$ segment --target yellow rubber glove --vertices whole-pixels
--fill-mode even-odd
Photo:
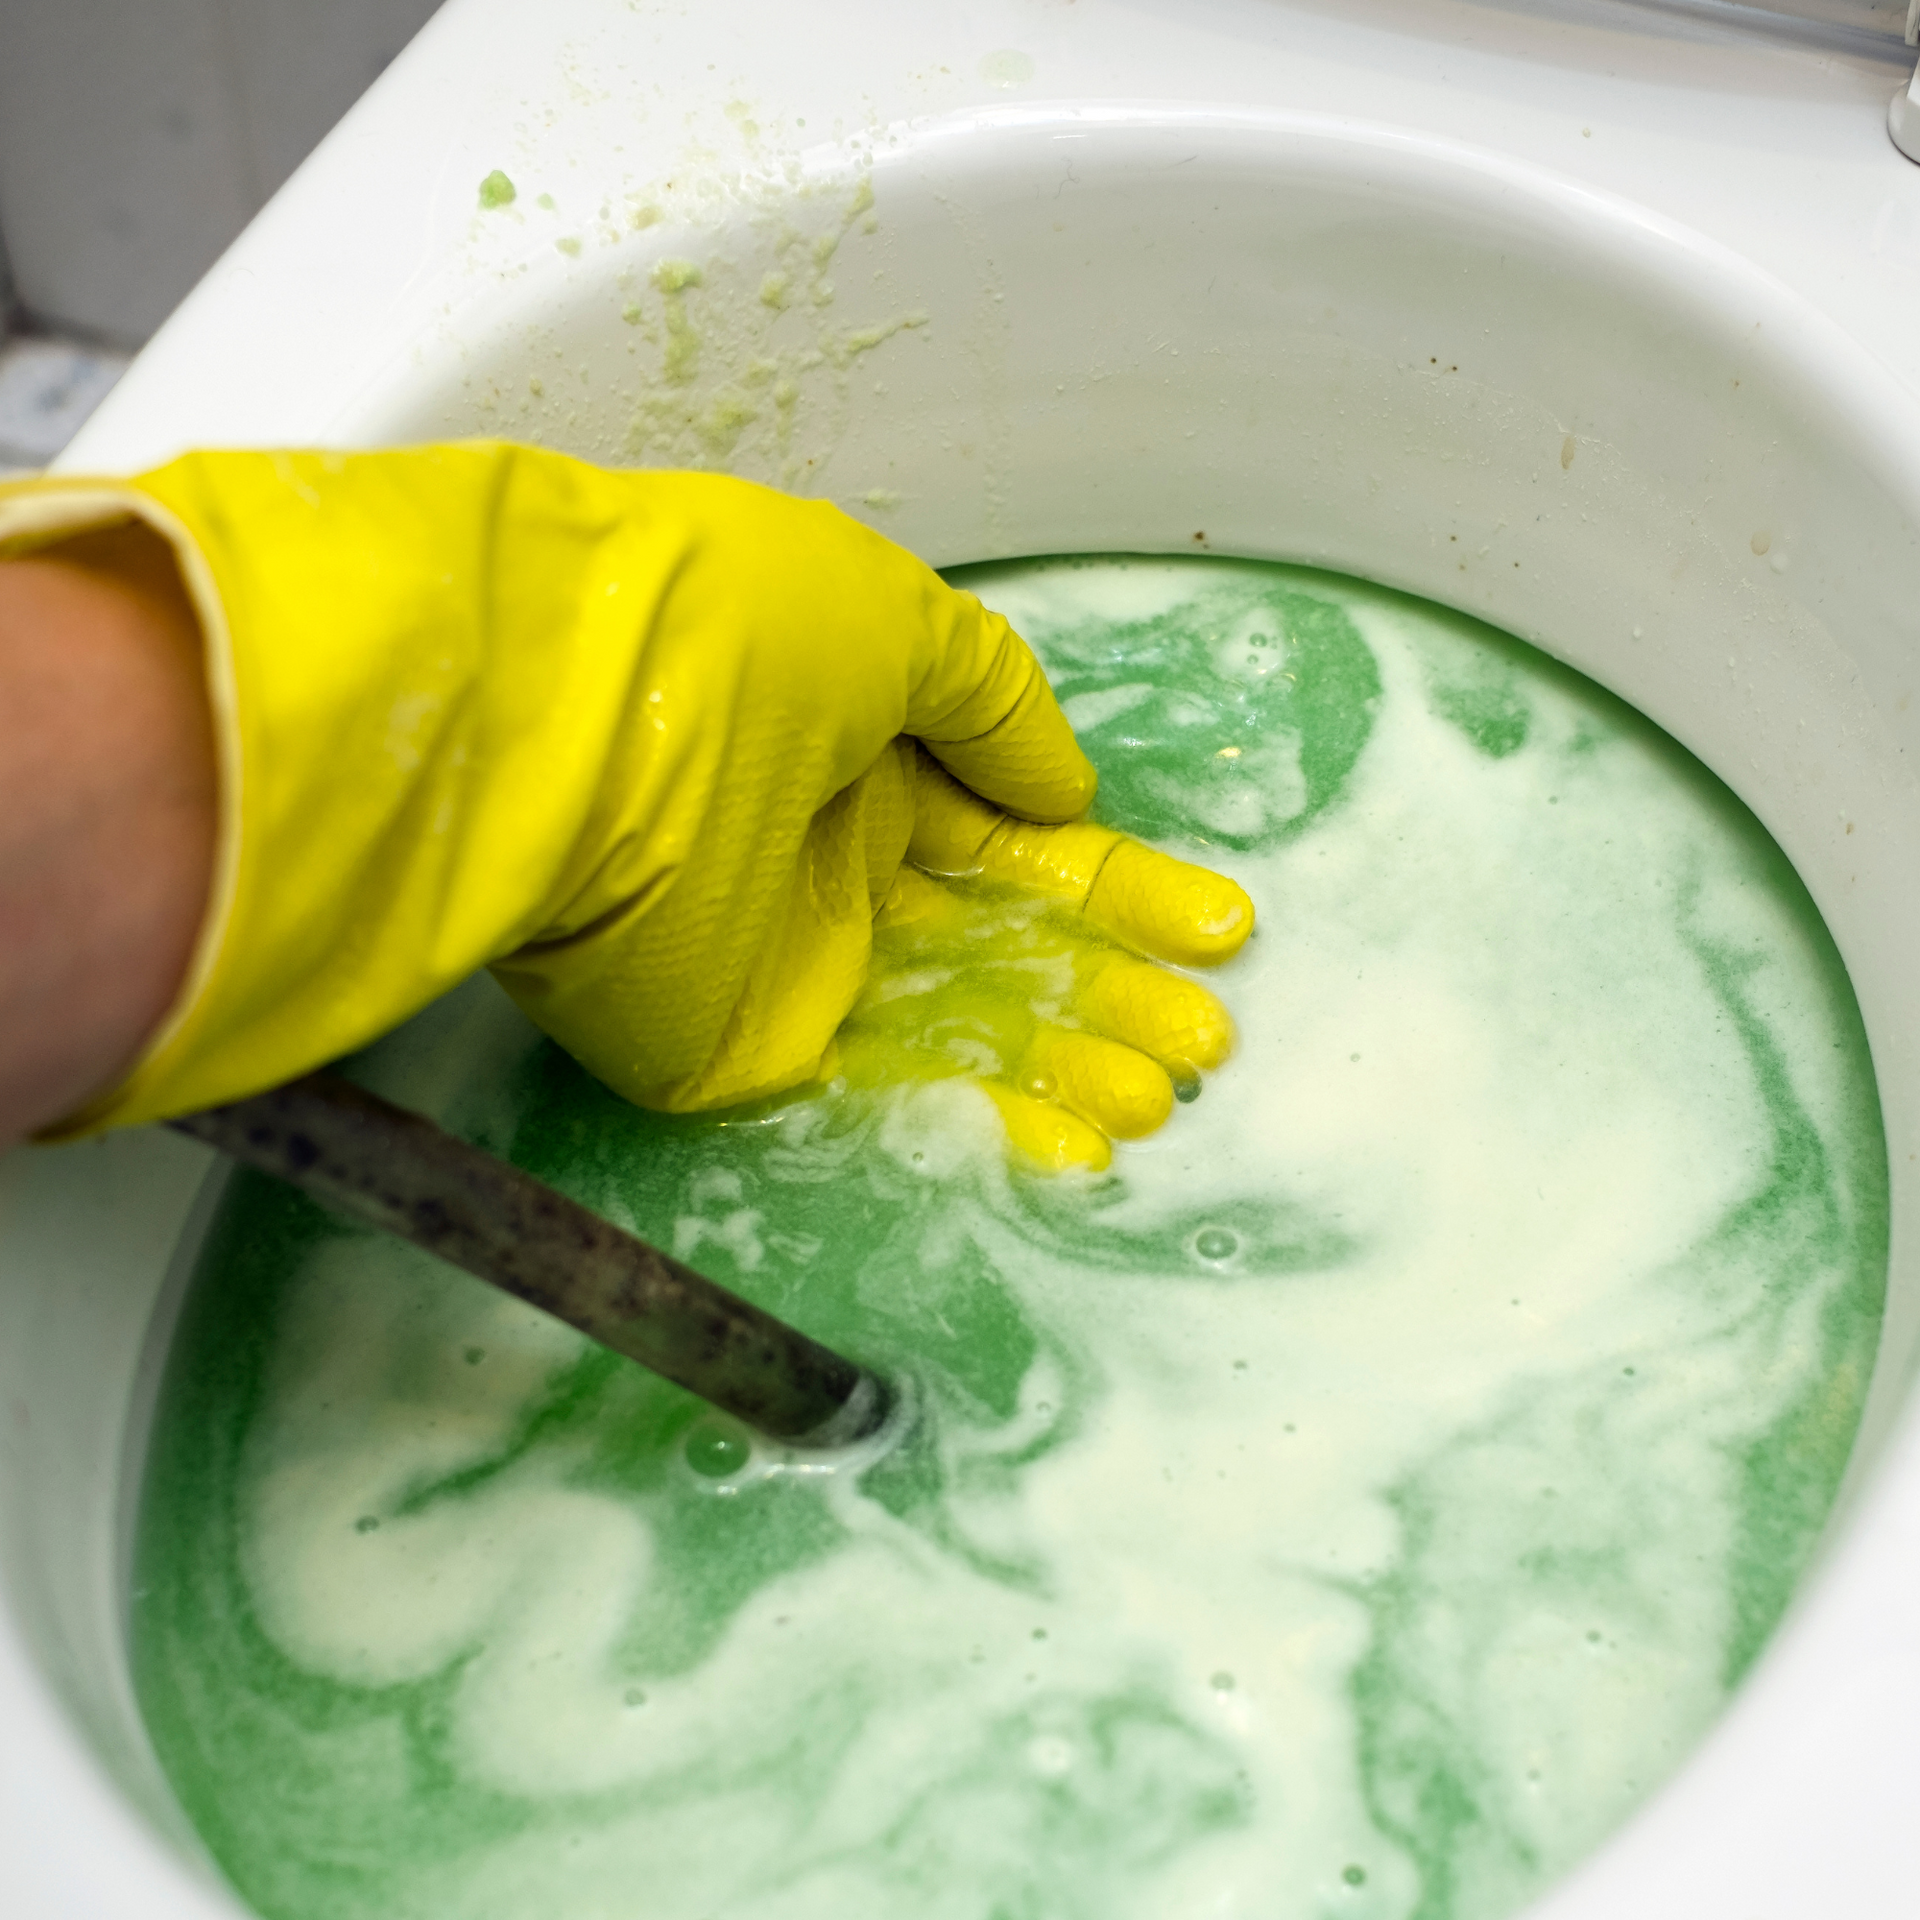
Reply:
[[[983,882],[948,887],[911,867],[903,869],[877,921],[874,963],[869,983],[840,1033],[834,1066],[853,1083],[869,1086],[964,1075],[976,1081],[998,1106],[1008,1137],[1027,1157],[1051,1170],[1109,1165],[1111,1140],[1142,1137],[1166,1123],[1177,1098],[1194,1098],[1203,1071],[1220,1065],[1232,1048],[1234,1028],[1224,1006],[1200,985],[1138,958],[1104,935],[1099,922],[1019,887]]]
[[[1095,783],[1032,655],[1004,621],[838,510],[717,476],[609,471],[525,447],[466,444],[366,454],[199,453],[127,482],[51,479],[0,487],[0,557],[40,548],[83,528],[137,517],[169,542],[202,625],[222,756],[223,824],[214,902],[180,1002],[125,1081],[51,1132],[60,1138],[233,1100],[357,1049],[487,963],[532,1017],[609,1086],[643,1105],[677,1111],[733,1104],[813,1079],[868,973],[874,921],[906,859],[1045,887],[1143,950],[1191,963],[1226,957],[1251,931],[1251,905],[1232,883],[1087,826],[1071,825]],[[957,778],[918,767],[916,738]]]

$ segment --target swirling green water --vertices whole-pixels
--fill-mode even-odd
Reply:
[[[210,1238],[176,1338],[148,1467],[133,1609],[136,1680],[156,1745],[191,1817],[242,1894],[273,1920],[613,1920],[949,1920],[1497,1920],[1555,1877],[1679,1763],[1763,1643],[1805,1562],[1847,1457],[1878,1335],[1885,1257],[1884,1151],[1866,1046],[1840,961],[1786,861],[1728,793],[1640,717],[1520,644],[1432,608],[1328,576],[1235,562],[1072,562],[980,570],[965,579],[1034,638],[1102,771],[1104,816],[1238,874],[1263,914],[1255,944],[1218,980],[1243,1029],[1238,1059],[1103,1180],[1047,1184],[1005,1170],[986,1103],[962,1082],[814,1099],[748,1123],[661,1120],[623,1108],[477,985],[362,1062],[365,1075],[915,1386],[922,1418],[897,1452],[834,1474],[768,1456],[694,1403],[460,1276],[341,1225],[264,1180],[237,1178]]]

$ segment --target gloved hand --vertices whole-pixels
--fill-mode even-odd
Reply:
[[[1004,621],[838,510],[716,476],[608,471],[524,447],[457,445],[368,454],[200,453],[126,483],[57,478],[0,489],[0,556],[133,516],[169,542],[203,631],[221,756],[223,821],[213,902],[180,1002],[122,1083],[50,1132],[59,1138],[229,1101],[355,1050],[487,963],[532,1018],[612,1088],[643,1105],[680,1112],[749,1100],[815,1078],[868,973],[874,922],[907,861],[1042,888],[1139,950],[1189,965],[1227,958],[1251,931],[1252,906],[1226,879],[1073,822],[1095,783],[1033,657]],[[1168,1059],[1138,964],[1076,1016],[1129,1048]],[[1058,1095],[1099,1127],[1106,1109],[1063,1068]],[[1154,971],[1181,1008],[1201,989]]]
[[[1231,1050],[1234,1029],[1223,1005],[1201,985],[1134,956],[1078,905],[1076,887],[1061,904],[1006,878],[1019,864],[1001,847],[1001,879],[946,886],[913,866],[903,867],[876,922],[875,956],[868,984],[838,1036],[831,1065],[855,1084],[876,1086],[962,1075],[973,1079],[997,1105],[1008,1137],[1024,1156],[1052,1170],[1107,1167],[1112,1139],[1138,1138],[1164,1125],[1176,1099],[1197,1095],[1202,1071],[1219,1065]],[[1133,858],[1147,851],[1121,841],[1106,859]],[[1000,840],[1047,839],[1015,827]],[[1150,897],[1162,874],[1143,862]]]

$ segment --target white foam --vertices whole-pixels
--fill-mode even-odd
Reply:
[[[310,1259],[249,1446],[243,1520],[260,1623],[305,1668],[362,1687],[454,1669],[457,1765],[473,1783],[543,1804],[601,1795],[575,1822],[505,1837],[434,1883],[441,1912],[469,1917],[647,1912],[650,1920],[819,1920],[847,1914],[1281,1920],[1411,1914],[1422,1867],[1357,1694],[1369,1656],[1420,1677],[1404,1736],[1452,1743],[1481,1810],[1456,1847],[1453,1914],[1500,1913],[1600,1836],[1684,1755],[1722,1699],[1736,1525],[1735,1454],[1807,1384],[1831,1270],[1774,1305],[1750,1251],[1701,1256],[1733,1209],[1767,1184],[1774,1132],[1748,1050],[1701,964],[1703,934],[1744,950],[1741,992],[1779,1042],[1800,1104],[1829,1141],[1851,1124],[1824,959],[1669,753],[1603,726],[1580,691],[1530,681],[1527,748],[1495,761],[1434,711],[1426,679],[1435,651],[1468,646],[1397,602],[1347,595],[1383,677],[1373,734],[1339,807],[1278,852],[1225,860],[1259,902],[1259,937],[1221,981],[1242,1028],[1239,1056],[1158,1138],[1121,1151],[1127,1198],[1107,1219],[1141,1229],[1279,1196],[1347,1235],[1353,1254],[1319,1270],[1263,1277],[1197,1260],[1152,1275],[1100,1274],[1038,1253],[984,1156],[985,1110],[958,1084],[902,1098],[879,1147],[954,1195],[937,1231],[977,1237],[1046,1339],[1012,1421],[943,1434],[952,1525],[979,1553],[1036,1569],[1030,1585],[993,1577],[835,1476],[825,1493],[846,1537],[831,1555],[767,1578],[695,1671],[633,1688],[632,1618],[660,1560],[643,1511],[577,1484],[565,1443],[539,1448],[469,1492],[407,1511],[409,1493],[500,1457],[525,1407],[579,1351],[574,1337],[391,1246],[335,1241]],[[1028,626],[1165,611],[1203,582],[1172,565],[1002,573],[983,593]],[[675,1251],[696,1256],[718,1235],[750,1270],[776,1221],[763,1193],[688,1216]],[[968,1475],[961,1462],[1010,1461],[1078,1393],[1080,1430],[1025,1467]],[[1232,627],[1215,648],[1233,671],[1278,671],[1284,655]],[[1515,1555],[1558,1553],[1569,1572],[1519,1580]]]

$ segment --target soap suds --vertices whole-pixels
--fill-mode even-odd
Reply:
[[[364,1071],[819,1334],[912,1381],[925,1417],[898,1451],[835,1474],[734,1451],[695,1403],[466,1278],[243,1177],[209,1245],[171,1362],[143,1514],[134,1638],[141,1701],[181,1799],[244,1894],[275,1920],[494,1920],[646,1910],[650,1920],[826,1920],[845,1916],[1499,1920],[1575,1862],[1687,1755],[1780,1614],[1843,1468],[1876,1342],[1885,1250],[1884,1157],[1863,1034],[1837,956],[1786,863],[1738,803],[1648,723],[1518,643],[1389,593],[1286,568],[1200,560],[1023,564],[961,576],[1039,644],[1101,770],[1104,816],[1237,874],[1263,913],[1255,942],[1215,980],[1241,1024],[1239,1056],[1107,1178],[1043,1182],[1007,1169],[991,1106],[963,1075],[880,1094],[829,1091],[726,1124],[642,1116],[602,1092],[480,984],[375,1052]],[[929,988],[882,956],[886,1004]]]

